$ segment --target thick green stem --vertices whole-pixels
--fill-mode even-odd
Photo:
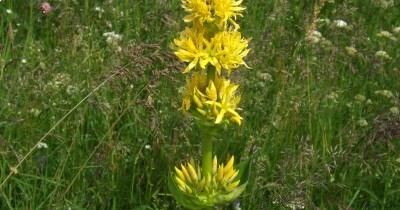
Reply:
[[[202,168],[203,174],[204,176],[211,175],[212,173],[212,146],[213,140],[212,135],[209,134],[205,128],[202,132],[203,132],[202,149]]]

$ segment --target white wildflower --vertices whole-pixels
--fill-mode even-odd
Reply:
[[[354,56],[358,53],[357,49],[356,49],[353,47],[345,47],[345,49],[347,53],[348,54],[352,56]]]
[[[394,115],[394,116],[398,116],[400,113],[400,111],[398,107],[395,106],[390,108],[390,113]]]
[[[307,35],[307,40],[310,41],[310,42],[315,44],[320,42],[323,38],[322,34],[318,31],[315,30],[313,31]]]
[[[360,127],[364,127],[368,126],[368,123],[365,119],[361,118],[361,119],[357,121],[357,123]]]
[[[340,28],[344,28],[348,26],[347,22],[346,22],[342,20],[336,20],[333,22],[335,27]]]
[[[43,149],[41,148],[46,149],[48,148],[48,145],[47,144],[43,142],[39,142],[37,145],[38,150],[39,149]]]
[[[386,38],[391,40],[393,41],[397,41],[397,39],[393,34],[388,31],[379,31],[381,32],[377,33],[377,36],[382,38]]]
[[[73,85],[68,85],[66,89],[66,91],[68,95],[72,95],[78,92],[78,87],[77,87]]]
[[[393,28],[393,33],[397,33],[396,34],[400,33],[400,26],[398,27]]]
[[[21,58],[21,63],[26,64],[27,62],[27,61],[24,57],[22,60]]]
[[[35,116],[36,117],[38,117],[40,115],[41,111],[40,110],[36,108],[32,108],[32,110],[31,108],[29,112]]]
[[[331,93],[327,95],[327,99],[331,100],[333,103],[338,103],[338,100],[339,96],[337,92],[331,92]]]
[[[376,95],[381,95],[387,97],[385,98],[389,98],[389,99],[394,97],[393,93],[389,90],[378,90],[374,92]]]
[[[375,55],[376,57],[384,59],[391,59],[391,58],[386,51],[380,50],[376,52]]]
[[[145,147],[146,150],[150,150],[151,148],[152,147],[148,144],[146,144]]]
[[[365,101],[366,99],[366,97],[364,95],[358,94],[355,96],[355,99],[356,101],[361,103]]]
[[[12,10],[10,9],[6,9],[6,13],[8,14],[12,14]]]

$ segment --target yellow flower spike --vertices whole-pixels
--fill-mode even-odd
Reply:
[[[217,157],[218,156],[214,156],[213,160],[213,164],[212,173],[215,174],[217,173],[218,166]]]
[[[214,81],[210,81],[208,87],[206,88],[206,92],[208,99],[210,99],[212,101],[216,101],[217,99],[217,91],[215,86],[213,82]]]
[[[193,166],[189,163],[188,164],[188,170],[193,182],[197,182],[198,181],[198,177],[196,172]]]
[[[192,182],[191,176],[189,174],[187,170],[183,164],[181,164],[181,169],[183,170],[181,170],[183,173],[187,182]]]
[[[178,177],[184,182],[185,182],[185,177],[182,171],[180,170],[175,166],[175,171]]]

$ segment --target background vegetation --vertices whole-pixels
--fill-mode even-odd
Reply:
[[[168,192],[166,184],[167,175],[175,164],[199,153],[198,133],[191,120],[185,117],[177,110],[180,106],[179,88],[184,84],[185,78],[180,72],[183,66],[175,57],[169,47],[173,39],[184,26],[179,0],[114,1],[56,0],[49,1],[53,8],[49,14],[40,13],[40,1],[0,0],[0,184],[0,209],[179,209]],[[246,59],[252,70],[240,70],[234,77],[241,85],[243,113],[245,120],[241,128],[228,130],[217,140],[216,149],[222,158],[232,154],[242,159],[252,158],[251,173],[252,180],[245,193],[235,205],[247,209],[400,209],[400,203],[400,79],[400,5],[398,1],[382,0],[331,0],[327,1],[283,0],[252,0],[242,2],[248,8],[241,22],[243,36],[252,37],[250,54]],[[34,147],[43,136],[45,141]],[[17,173],[5,179],[13,171]]]

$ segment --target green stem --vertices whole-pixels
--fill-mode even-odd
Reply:
[[[213,140],[212,135],[210,135],[207,131],[207,129],[203,129],[202,132],[203,132],[202,147],[202,166],[203,176],[211,175],[212,173],[212,146]]]

